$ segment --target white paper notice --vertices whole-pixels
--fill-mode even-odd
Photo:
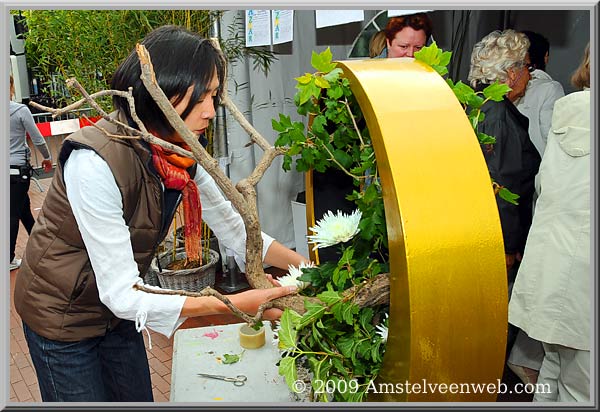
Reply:
[[[273,44],[278,44],[293,41],[293,10],[272,10],[272,14],[271,18],[272,24]]]
[[[430,12],[434,10],[388,10],[387,13],[388,17],[399,16],[414,14],[419,13]]]
[[[262,46],[271,44],[271,33],[270,10],[246,10],[246,47]]]
[[[364,20],[364,10],[315,10],[316,22],[316,28],[319,28],[344,24],[353,22],[362,21]]]

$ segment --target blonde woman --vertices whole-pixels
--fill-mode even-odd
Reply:
[[[378,57],[383,51],[386,47],[386,38],[385,31],[382,30],[375,33],[371,38],[369,44],[369,57],[374,58]]]
[[[534,401],[590,401],[590,359],[592,303],[590,297],[592,282],[590,270],[590,102],[590,64],[588,43],[582,62],[572,78],[573,85],[582,90],[558,99],[554,107],[551,127],[538,177],[540,195],[536,203],[535,212],[525,251],[509,304],[509,321],[520,328],[531,337],[542,342],[545,353],[537,383],[549,384],[551,391],[539,392],[534,395]]]

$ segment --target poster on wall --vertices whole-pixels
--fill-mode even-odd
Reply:
[[[388,10],[387,13],[388,17],[400,16],[413,14],[420,13],[430,12],[434,10]]]
[[[279,44],[289,42],[293,40],[293,22],[294,10],[272,10],[271,15],[272,26],[273,40],[273,44]]]
[[[364,20],[364,10],[315,10],[316,28],[320,28],[344,24],[353,22],[362,21]]]
[[[271,15],[270,10],[246,10],[245,16],[246,24],[246,47],[251,47],[269,45],[271,44],[271,26],[270,17]]]

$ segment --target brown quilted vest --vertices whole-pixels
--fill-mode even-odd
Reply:
[[[142,141],[131,139],[111,139],[92,126],[83,128],[65,139],[59,158],[56,172],[33,230],[29,238],[15,285],[14,301],[16,309],[24,322],[36,333],[49,339],[63,341],[74,341],[103,335],[119,321],[100,300],[93,271],[66,194],[63,172],[63,167],[72,150],[79,148],[92,149],[108,163],[122,196],[124,219],[129,228],[135,261],[141,274],[146,274],[156,248],[168,228],[162,215],[163,205],[162,188],[158,176],[150,169],[151,153]],[[110,133],[122,135],[126,133],[103,119],[97,123]]]

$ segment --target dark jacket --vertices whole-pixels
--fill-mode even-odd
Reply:
[[[479,125],[478,130],[496,138],[496,143],[492,145],[481,145],[491,177],[499,184],[504,186],[512,192],[519,195],[518,205],[514,205],[497,196],[497,201],[504,239],[505,253],[512,254],[519,252],[523,253],[528,231],[531,225],[533,208],[534,180],[539,168],[541,157],[528,136],[528,119],[505,97],[501,102],[489,101],[481,108],[486,117]]]
[[[37,333],[49,339],[63,341],[74,341],[103,335],[119,321],[100,300],[92,267],[67,197],[63,173],[64,164],[72,151],[81,148],[92,149],[106,161],[112,172],[123,199],[123,217],[129,228],[134,256],[140,273],[145,274],[158,244],[164,237],[171,221],[178,200],[167,207],[160,180],[151,163],[151,152],[145,142],[132,139],[122,140],[109,138],[96,128],[90,126],[82,129],[67,138],[63,144],[55,174],[36,224],[30,236],[16,282],[14,300],[16,309],[24,322]],[[111,134],[126,134],[104,119],[97,123]]]

